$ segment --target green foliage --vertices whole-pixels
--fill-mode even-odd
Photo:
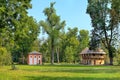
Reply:
[[[71,63],[72,63],[74,59],[74,54],[73,56],[74,52],[75,52],[73,47],[72,46],[68,47],[68,45],[65,49],[65,56],[66,62]]]
[[[60,58],[60,62],[64,62],[65,60],[65,49],[68,44],[67,43],[67,36],[65,32],[63,32],[65,31],[61,32],[60,37],[60,42],[59,40],[60,47],[59,45],[60,49],[59,54]]]
[[[114,53],[117,53],[113,56],[115,56],[113,60],[114,60],[114,64],[116,65],[120,65],[120,48],[116,49],[118,50],[114,50],[117,52]]]
[[[71,29],[73,28],[68,28],[68,32],[65,33],[64,31],[59,32],[60,34],[58,39],[54,39],[56,40],[55,43],[55,53],[54,57],[56,58],[54,58],[55,62],[67,62],[71,63],[75,62],[79,63],[79,54],[84,48],[88,47],[89,38],[89,34],[87,30],[81,30],[80,33],[82,33],[78,35],[78,28],[74,27],[76,28]],[[49,62],[50,58],[49,59],[51,50],[50,45],[51,47],[51,40],[49,36],[46,40],[41,41],[42,44],[40,46],[40,52],[44,53],[43,54],[43,57],[45,62]]]
[[[7,48],[1,47],[0,48],[0,65],[10,65],[12,61],[11,54],[5,49]]]
[[[37,39],[32,43],[31,48],[30,50],[33,51],[40,51],[40,46],[41,40]]]
[[[68,28],[68,31],[63,38],[64,38],[63,41],[62,45],[63,43],[63,52],[64,50],[63,54],[64,52],[63,57],[63,61],[66,61],[70,63],[71,62],[76,62],[78,59],[79,52],[77,51],[79,51],[78,46],[79,48],[79,41],[77,37],[78,32],[78,28],[74,27],[76,28],[70,29],[72,28]],[[68,58],[69,57],[71,58]],[[68,59],[68,60],[67,61],[67,59]]]
[[[120,54],[116,54],[116,56],[114,58],[114,64],[116,65],[120,65]]]
[[[88,47],[89,41],[89,31],[85,30],[80,30],[79,32],[78,39],[80,43],[79,46],[79,52],[80,52],[87,47]]]
[[[22,1],[20,0],[9,0],[11,1],[4,0],[0,0],[0,16],[1,14],[0,19],[0,46],[6,47],[7,51],[11,52],[14,60],[16,61],[18,61],[14,59],[18,58],[17,59],[21,57],[20,55],[25,56],[26,56],[29,51],[30,51],[31,45],[37,37],[40,30],[36,22],[33,18],[34,17],[29,17],[27,13],[27,10],[31,8],[32,7],[30,3],[31,0]]]
[[[50,39],[49,38],[46,40],[41,40],[42,43],[40,45],[40,52],[42,53],[43,59],[42,58],[44,64],[44,62],[49,62],[50,64],[50,50],[51,52],[50,47]]]
[[[15,47],[14,50],[16,52],[17,50],[17,54],[19,50],[19,54],[22,54],[20,55],[22,58],[23,54],[25,56],[27,56],[27,53],[31,51],[32,50],[30,50],[34,41],[36,40],[40,30],[35,20],[31,17],[23,17],[26,18],[22,20],[26,20],[26,23],[22,23],[21,25],[16,25],[19,27],[15,28],[18,30],[14,32],[16,33],[15,34],[14,38],[15,42],[15,46],[17,45],[19,47]]]
[[[119,32],[119,26],[120,20],[119,22],[120,16],[119,18],[120,14],[120,8],[118,4],[119,4],[119,0],[88,0],[87,14],[88,13],[90,15],[93,29],[92,32],[91,42],[90,45],[91,49],[96,49],[94,48],[100,47],[101,44],[100,43],[102,42],[107,50],[108,50],[109,54],[110,62],[111,66],[113,63],[113,57],[114,57],[113,55],[114,51],[110,49],[113,47],[115,48],[115,47],[117,43]]]

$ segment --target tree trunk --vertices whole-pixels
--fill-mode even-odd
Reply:
[[[57,59],[57,63],[59,63],[59,48],[56,49]]]
[[[110,57],[110,65],[113,65],[113,59],[114,58]]]
[[[111,47],[107,50],[109,50],[109,53],[110,65],[113,65],[113,52]]]
[[[23,53],[22,54],[22,64],[26,63],[25,62],[25,61],[24,58],[25,60]]]
[[[54,62],[54,39],[52,39],[51,42],[51,51],[52,49],[51,53],[52,51],[51,56],[51,63],[53,66]]]

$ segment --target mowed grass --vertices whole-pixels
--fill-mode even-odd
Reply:
[[[19,69],[17,70],[11,70],[11,66],[8,66],[0,67],[0,80],[120,80],[120,66],[89,66],[85,65],[87,66],[79,65],[52,65],[54,66],[50,65],[35,66],[25,65],[17,65],[15,66]]]

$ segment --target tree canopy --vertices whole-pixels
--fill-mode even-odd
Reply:
[[[30,2],[32,1],[30,0],[24,0],[26,1],[18,0],[0,0],[0,47],[2,47],[6,48],[7,51],[11,53],[13,58],[16,58],[14,57],[18,56],[17,59],[21,57],[19,55],[22,53],[25,57],[25,54],[29,52],[30,51],[29,48],[30,48],[32,43],[37,37],[40,30],[36,22],[33,18],[33,17],[28,16],[28,14],[27,10],[31,8],[32,8],[32,6]]]
[[[109,54],[110,62],[111,66],[113,63],[113,56],[114,50],[112,49],[115,49],[116,42],[119,32],[118,33],[119,28],[118,30],[119,26],[119,22],[120,18],[119,19],[120,13],[120,8],[118,4],[120,3],[119,0],[88,0],[87,14],[88,13],[90,15],[93,29],[92,32],[92,37],[90,47],[91,45],[91,49],[94,49],[101,46],[98,45],[102,42],[107,50],[108,50]]]

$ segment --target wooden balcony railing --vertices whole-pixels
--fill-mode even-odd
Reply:
[[[83,56],[83,58],[106,58],[103,56]]]

